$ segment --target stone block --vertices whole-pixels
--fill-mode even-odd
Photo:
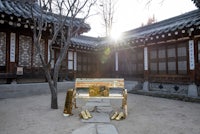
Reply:
[[[94,124],[90,124],[83,126],[73,131],[72,134],[97,134],[96,129],[96,125]]]
[[[143,91],[149,91],[149,82],[147,81],[146,80],[143,84]]]
[[[198,95],[197,86],[194,84],[192,84],[188,86],[188,96],[191,97],[198,97]]]
[[[101,124],[97,125],[97,133],[100,134],[118,134],[118,132],[114,125],[108,124]]]
[[[97,112],[101,112],[100,113],[102,112],[110,114],[113,110],[114,109],[110,106],[104,107],[99,106],[101,107],[97,107]]]
[[[90,112],[90,113],[92,116],[93,117],[87,120],[83,120],[82,118],[82,122],[93,123],[109,123],[110,122],[110,118],[108,114],[106,113],[102,113]]]

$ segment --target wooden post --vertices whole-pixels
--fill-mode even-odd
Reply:
[[[73,100],[74,102],[74,90],[73,89],[69,89],[66,94],[65,104],[63,114],[64,116],[68,116],[72,114],[73,102],[74,104]]]
[[[118,51],[116,51],[115,54],[115,72],[116,76],[114,77],[118,78],[119,77],[118,74],[119,68],[119,64]]]
[[[127,105],[127,89],[124,89],[123,93],[123,97],[124,97],[122,100],[122,108],[124,109],[125,117],[129,116],[128,115],[128,113],[127,108],[128,110]]]
[[[144,77],[143,90],[145,91],[149,91],[149,82],[148,81],[149,77],[148,79],[149,75],[149,71],[148,67],[149,69],[148,64],[149,64],[148,59],[148,48],[146,47],[144,47]]]
[[[192,84],[195,80],[195,63],[194,48],[194,41],[193,40],[189,40],[189,68],[190,72],[189,70],[190,76],[190,81]]]
[[[191,83],[188,88],[188,96],[195,97],[197,97],[198,96],[197,87],[195,84],[195,62],[194,47],[194,40],[189,40],[189,65],[190,73],[189,71],[190,75],[190,81]]]

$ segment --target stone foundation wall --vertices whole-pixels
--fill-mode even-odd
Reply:
[[[176,94],[187,95],[188,91],[188,85],[178,84],[173,84],[157,83],[150,83],[150,91],[158,91],[166,93],[173,94],[171,93]]]
[[[0,84],[6,84],[7,83],[6,79],[0,79]]]

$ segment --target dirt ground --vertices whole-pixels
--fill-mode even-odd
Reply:
[[[119,134],[200,134],[200,104],[159,98],[130,94],[128,94],[128,118],[124,120],[120,121],[111,121],[111,124],[115,125],[118,130]],[[73,130],[82,126],[86,125],[86,123],[82,123],[78,115],[81,109],[79,108],[73,111],[74,115],[69,117],[65,117],[62,115],[65,99],[65,93],[59,93],[58,96],[59,110],[54,110],[50,109],[50,95],[42,95],[20,98],[4,99],[0,100],[0,134],[70,134]],[[116,109],[120,103],[116,101],[112,101],[111,103],[114,109]],[[82,100],[80,106],[85,104]]]

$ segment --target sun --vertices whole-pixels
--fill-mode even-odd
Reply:
[[[122,32],[117,30],[112,30],[111,34],[111,38],[116,41],[121,39],[121,36]]]

